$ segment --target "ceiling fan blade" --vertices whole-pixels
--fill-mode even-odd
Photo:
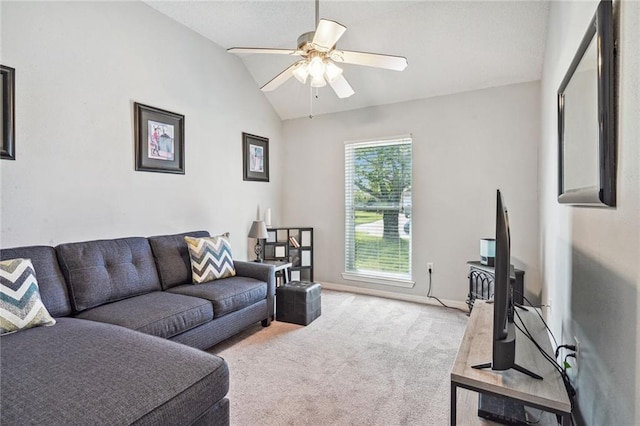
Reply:
[[[298,61],[283,71],[259,89],[266,92],[274,90],[284,83],[293,76],[293,70],[300,65],[301,61]]]
[[[297,50],[285,49],[263,48],[254,48],[236,47],[227,49],[227,51],[233,53],[248,53],[271,54],[278,54],[295,55],[301,52]]]
[[[331,50],[346,30],[346,27],[334,21],[322,19],[319,22],[313,38],[312,43],[317,51],[326,52]]]
[[[342,75],[332,82],[330,81],[328,82],[338,97],[342,99],[347,98],[351,96],[355,93],[354,91],[343,75]]]
[[[362,52],[348,51],[343,51],[335,50],[330,55],[333,60],[337,62],[387,69],[401,71],[405,69],[408,65],[406,57]]]

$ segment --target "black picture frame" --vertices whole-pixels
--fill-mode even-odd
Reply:
[[[616,39],[615,12],[611,0],[602,0],[599,4],[572,62],[558,90],[558,202],[565,204],[605,206],[615,207],[616,203],[616,150],[617,120]]]
[[[134,107],[135,149],[135,171],[142,171],[181,174],[185,174],[185,158],[184,133],[185,119],[184,115],[145,105],[135,102]]]
[[[243,146],[243,181],[254,181],[269,182],[269,139],[264,137],[254,135],[242,132]]]
[[[15,160],[15,69],[4,65],[0,65],[0,86],[1,94],[0,113],[2,117],[1,127],[2,141],[0,152],[0,158],[10,160]]]

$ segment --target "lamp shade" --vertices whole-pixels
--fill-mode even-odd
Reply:
[[[311,87],[318,88],[326,86],[327,83],[326,82],[323,76],[314,76],[311,81]]]
[[[267,228],[265,222],[261,220],[258,220],[253,222],[249,232],[248,237],[253,238],[260,239],[264,239],[268,238],[268,233]]]
[[[320,56],[315,56],[309,61],[308,68],[308,72],[312,77],[317,78],[321,78],[325,71],[325,66]]]
[[[302,62],[298,67],[294,69],[293,74],[295,78],[303,84],[305,84],[308,76],[309,75],[307,62]]]
[[[325,62],[325,74],[327,79],[331,82],[333,82],[339,78],[342,74],[343,70],[334,63],[334,62],[328,59],[325,59],[324,64]]]

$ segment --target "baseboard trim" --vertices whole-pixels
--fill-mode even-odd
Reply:
[[[374,296],[411,302],[439,306],[443,307],[437,300],[424,296],[420,296],[405,294],[391,292],[359,287],[350,286],[346,285],[326,282],[321,282],[322,287],[326,289],[331,290],[354,293]],[[464,311],[468,311],[468,305],[464,302],[439,298],[445,304],[450,307],[460,309]]]

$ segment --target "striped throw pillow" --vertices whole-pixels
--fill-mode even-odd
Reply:
[[[42,325],[53,325],[57,322],[52,318],[41,300],[34,268],[30,259],[12,259],[0,261],[0,335],[12,333],[17,331]]]
[[[192,273],[192,280],[196,284],[234,276],[236,273],[232,257],[231,245],[229,239],[229,232],[218,236],[211,237],[195,238],[186,236],[185,239],[189,250]]]

